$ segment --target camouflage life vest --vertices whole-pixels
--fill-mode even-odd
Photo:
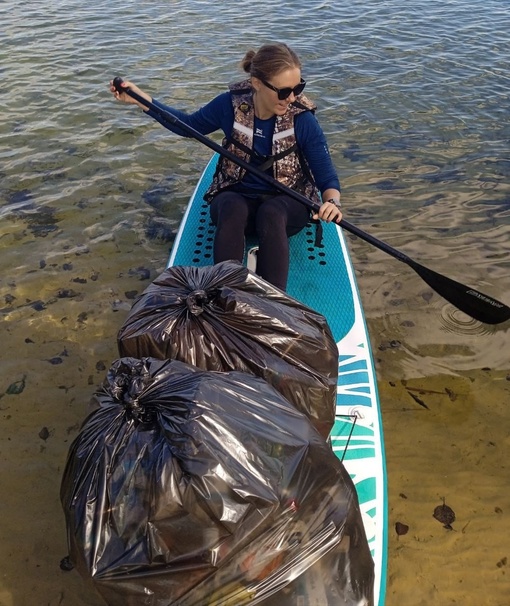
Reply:
[[[263,159],[257,167],[261,172],[273,167],[273,177],[286,186],[295,190],[315,202],[320,203],[320,196],[306,161],[298,149],[294,128],[294,117],[305,111],[314,111],[317,107],[303,95],[299,95],[295,101],[289,105],[288,111],[282,116],[276,116],[272,147],[272,155]],[[255,114],[252,89],[249,79],[230,86],[234,111],[234,122],[231,137],[225,137],[222,144],[225,148],[249,163],[255,154],[253,150],[253,135]],[[209,203],[219,191],[237,185],[245,175],[246,170],[222,155],[218,162],[212,183],[204,197]]]

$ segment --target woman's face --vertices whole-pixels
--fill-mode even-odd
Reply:
[[[266,119],[275,115],[284,115],[287,110],[289,104],[293,102],[297,96],[292,92],[285,100],[280,100],[276,91],[269,87],[260,78],[252,77],[252,85],[256,93],[256,108],[258,117],[262,119]],[[300,84],[301,80],[301,68],[295,67],[283,71],[273,76],[265,82],[278,89],[293,88]]]

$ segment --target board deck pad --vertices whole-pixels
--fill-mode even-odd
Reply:
[[[335,225],[323,223],[322,243],[316,247],[316,224],[311,222],[304,230],[289,239],[290,249],[290,263],[287,293],[326,317],[338,346],[339,356],[336,419],[330,437],[333,450],[346,467],[356,487],[367,537],[375,566],[374,605],[383,606],[386,586],[387,516],[386,474],[382,425],[375,373],[366,324],[349,252],[342,230]],[[218,158],[215,154],[205,169],[192,195],[171,252],[168,265],[205,266],[213,264],[213,246],[215,229],[210,220],[208,204],[202,198],[212,179]]]

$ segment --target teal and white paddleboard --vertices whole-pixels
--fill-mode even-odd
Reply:
[[[315,225],[310,225],[290,239],[290,266],[287,292],[291,296],[324,315],[327,319],[338,346],[339,360],[336,419],[331,435],[331,441],[334,452],[341,459],[352,478],[357,490],[365,528],[375,566],[374,605],[384,605],[386,582],[387,534],[387,509],[386,476],[382,425],[375,374],[365,319],[347,246],[341,228],[332,224],[323,224],[323,242],[320,248],[315,247]],[[199,181],[191,198],[171,252],[168,265],[204,266],[213,264],[214,227],[210,222],[208,205],[202,198],[213,177],[218,158],[216,154],[208,164]],[[250,265],[250,254],[246,261]]]

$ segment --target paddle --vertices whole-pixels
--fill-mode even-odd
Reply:
[[[457,308],[475,319],[488,324],[498,324],[510,320],[510,307],[489,296],[440,274],[416,262],[400,251],[360,229],[347,221],[343,218],[338,224],[344,229],[371,244],[409,266],[435,291]],[[258,169],[194,129],[169,112],[160,108],[127,87],[122,86],[123,82],[122,78],[116,77],[112,82],[119,93],[126,93],[149,109],[158,114],[161,121],[170,124],[208,147],[219,154],[229,159],[281,192],[292,197],[316,213],[320,206],[301,194],[287,187],[266,173]]]

